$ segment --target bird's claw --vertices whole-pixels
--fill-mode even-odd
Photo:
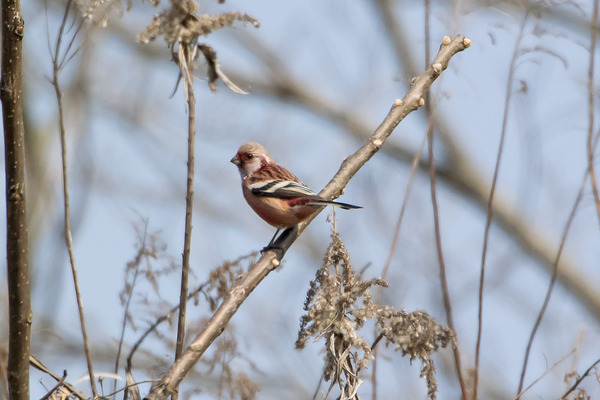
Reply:
[[[272,250],[276,252],[283,252],[283,248],[279,246],[275,246],[275,245],[270,244],[266,246],[259,252],[262,254],[268,251]]]

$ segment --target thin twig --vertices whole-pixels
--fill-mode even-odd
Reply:
[[[55,63],[59,71],[63,68],[70,59],[74,56],[78,49],[70,55],[70,51],[74,43],[77,36],[83,25],[83,19],[79,19],[79,23],[77,29],[71,37],[64,52],[61,50],[62,44],[62,40],[64,36],[67,22],[71,6],[72,6],[73,2],[72,0],[68,0],[65,9],[59,30],[55,46],[54,53],[52,56],[53,60],[53,64]]]
[[[565,399],[571,392],[577,388],[577,387],[590,372],[599,362],[600,364],[600,359],[598,359],[585,371],[583,375],[580,376],[577,380],[567,391],[562,397],[561,395],[561,400]]]
[[[429,123],[427,135],[428,139],[428,154],[430,166],[430,188],[434,222],[435,239],[440,273],[440,280],[448,326],[452,331],[456,333],[453,318],[451,302],[447,279],[446,268],[442,248],[439,215],[436,190],[436,178],[433,151],[433,126]],[[461,398],[466,399],[466,388],[462,373],[460,354],[456,341],[452,347],[456,371],[461,389]]]
[[[142,258],[146,252],[146,242],[148,221],[144,219],[144,230],[140,246],[133,262],[135,266],[132,282],[129,286],[129,291],[125,306],[124,308],[122,324],[117,353],[115,361],[114,373],[117,375],[122,348],[124,341],[125,330],[127,325],[130,304],[133,297],[134,289],[136,285],[142,259]],[[114,380],[113,391],[116,391],[117,380]]]
[[[127,358],[127,370],[130,371],[132,370],[132,360],[135,353],[141,345],[147,336],[151,333],[163,322],[169,319],[172,314],[180,308],[180,304],[173,307],[165,314],[157,318],[154,323],[149,326],[133,345]],[[200,285],[194,290],[189,293],[187,297],[186,302],[190,300],[204,290],[204,288],[210,284],[210,280],[205,282]],[[255,256],[254,252],[247,255],[242,256],[231,262],[232,265],[235,265],[244,260]]]
[[[455,334],[453,345],[452,347],[456,372],[461,390],[461,399],[466,399],[467,392],[465,381],[463,375],[461,359],[453,316],[445,263],[441,238],[440,224],[436,190],[436,172],[433,149],[434,139],[434,121],[431,104],[431,98],[429,90],[425,95],[425,110],[427,117],[427,130],[426,135],[428,139],[428,148],[430,187],[432,205],[434,221],[435,239],[438,259],[440,274],[440,281],[448,326]],[[429,65],[430,59],[430,14],[429,0],[425,0],[425,59],[426,65]]]
[[[51,371],[41,362],[32,355],[29,355],[29,364],[33,367],[49,375],[57,381],[61,380],[58,375]],[[72,385],[67,382],[63,382],[63,386],[75,397],[81,400],[87,400],[86,396],[76,390]]]
[[[576,199],[566,224],[552,269],[552,275],[549,284],[544,302],[536,319],[530,335],[526,350],[518,389],[517,393],[521,393],[531,348],[538,328],[547,308],[559,270],[559,263],[569,230],[575,215],[577,209],[582,199],[586,181],[588,175],[592,177],[593,168],[589,164],[583,179]],[[593,159],[593,154],[598,142],[598,136],[596,136],[594,143],[591,143],[591,137],[588,133],[588,160],[590,164]],[[598,0],[595,0],[594,7],[594,14],[592,18],[592,24],[597,24],[598,4]],[[592,28],[592,42],[595,43],[595,34],[596,30]],[[592,59],[594,49],[590,48],[591,55]],[[593,73],[590,73],[590,79],[593,79]],[[592,187],[595,188],[595,182],[592,182]],[[589,129],[593,130],[592,124]],[[591,102],[593,107],[593,96]],[[593,125],[593,115],[591,121]],[[592,158],[589,160],[590,154]],[[598,208],[598,200],[596,204]],[[593,67],[593,60],[591,62]]]
[[[185,80],[187,90],[183,91],[187,94],[188,114],[188,143],[187,180],[185,221],[184,248],[182,256],[182,265],[179,314],[175,355],[175,360],[179,357],[183,349],[185,336],[185,329],[188,288],[188,282],[192,227],[193,198],[194,194],[194,163],[195,141],[195,102],[193,82],[193,65],[192,46],[197,46],[194,44],[184,44],[180,43],[179,46],[183,46],[183,53],[187,55],[183,60],[179,59],[181,72]],[[186,68],[181,68],[183,64]],[[176,394],[173,399],[176,400]]]
[[[45,395],[39,400],[45,400],[49,398],[52,394],[62,386],[67,376],[67,372],[64,369],[62,378],[59,379],[57,383],[52,389],[48,391],[46,395]]]
[[[587,141],[587,152],[590,180],[595,201],[596,209],[599,222],[600,224],[600,197],[598,191],[594,163],[594,151],[592,142],[594,127],[594,115],[595,111],[594,106],[594,64],[596,41],[596,36],[598,24],[598,6],[599,0],[594,1],[592,20],[590,32],[591,32],[589,65],[588,76],[588,113],[589,123]]]
[[[518,391],[517,394],[521,393],[530,352],[533,342],[535,336],[549,302],[553,288],[555,284],[559,269],[559,263],[571,225],[574,219],[576,212],[583,197],[586,181],[589,174],[589,169],[587,169],[582,180],[578,194],[567,221],[555,259],[551,278],[549,284],[544,302],[541,308],[531,333],[529,339],[525,354]],[[598,135],[594,147],[594,149],[598,142]]]
[[[323,374],[321,374],[318,384],[313,394],[312,400],[316,400],[321,386],[324,379],[323,376]]]
[[[407,206],[411,191],[413,182],[417,171],[420,158],[428,136],[424,135],[420,146],[414,156],[411,164],[411,168],[398,219],[395,228],[394,233],[386,261],[381,275],[381,279],[385,280],[391,263],[392,258],[396,248],[403,219],[404,214]],[[374,349],[372,353],[373,357],[371,378],[373,390],[372,393],[372,400],[377,400],[377,366],[379,347],[371,347]],[[382,296],[383,290],[382,286],[377,288],[377,295],[378,303]],[[376,332],[376,327],[374,327],[374,332]]]
[[[416,151],[412,161],[408,179],[398,219],[395,228],[390,249],[383,268],[381,278],[385,280],[388,272],[391,261],[395,252],[403,219],[404,214],[407,206],[415,176],[417,171],[422,152],[427,141],[427,135],[424,135],[418,150]],[[382,293],[383,289],[379,286],[378,293]]]
[[[475,350],[475,362],[473,378],[473,400],[477,399],[479,376],[480,353],[483,325],[483,297],[485,277],[485,267],[490,230],[493,217],[493,204],[504,146],[508,121],[510,101],[512,96],[513,88],[514,73],[517,66],[516,63],[520,53],[520,46],[524,33],[525,26],[529,16],[529,8],[527,8],[523,16],[520,27],[514,47],[508,73],[504,102],[504,107],[502,124],[494,172],[487,205],[487,214],[484,232],[483,245],[481,261],[479,286],[478,297],[478,321],[477,336]],[[522,387],[522,382],[518,390],[520,391]]]
[[[558,271],[559,260],[563,250],[569,230],[577,209],[582,199],[586,180],[588,176],[592,177],[593,171],[592,163],[594,150],[598,142],[598,137],[596,137],[595,143],[592,143],[592,137],[588,133],[588,168],[583,179],[575,202],[570,214],[562,236],[561,241],[553,267],[553,271],[552,275],[544,302],[532,329],[526,350],[520,381],[518,392],[521,393],[531,347],[536,333],[547,308],[554,285]],[[595,0],[594,7],[594,14],[592,22],[597,24],[598,0]],[[579,381],[563,396],[563,398],[571,392],[577,385]],[[592,28],[592,42],[595,42],[595,30]],[[590,72],[590,78],[593,82],[593,72]],[[593,110],[591,110],[592,115],[590,118],[593,125]],[[590,48],[591,56],[593,59],[593,49]],[[593,107],[593,96],[592,94],[591,107]],[[595,182],[592,182],[592,186],[595,190]],[[590,133],[594,126],[590,125]],[[590,62],[593,67],[593,60]],[[594,194],[596,198],[597,192]]]
[[[270,250],[263,253],[260,259],[237,283],[206,325],[205,329],[198,334],[162,378],[153,385],[146,400],[164,399],[173,392],[216,338],[222,333],[225,327],[241,305],[261,281],[280,264],[280,259],[318,213],[306,221],[293,228],[289,228],[281,234],[274,244],[274,247],[282,250]],[[442,71],[446,69],[452,56],[468,47],[472,41],[460,35],[453,39],[445,37],[437,57],[424,73],[416,78],[410,90],[404,98],[395,102],[385,119],[359,150],[345,159],[337,173],[319,194],[326,199],[338,198],[347,183],[370,158],[381,149],[384,142],[392,133],[395,127],[409,114],[424,104],[422,97]]]
[[[575,353],[578,351],[578,347],[574,347],[569,353],[565,354],[562,358],[557,361],[551,366],[545,370],[542,374],[529,385],[519,393],[515,399],[515,400],[519,400],[524,393],[525,393],[537,383],[542,379],[553,369],[558,365]]]
[[[127,384],[121,388],[103,396],[105,398],[109,398],[121,392],[133,387],[140,386],[138,385],[154,382],[151,380],[144,380],[136,382],[129,384]]]
[[[373,350],[377,349],[377,344],[382,340],[384,336],[383,333],[380,333],[376,338],[370,347],[372,351]]]
[[[64,124],[64,113],[62,99],[62,94],[59,83],[59,73],[64,65],[58,62],[61,52],[61,44],[67,19],[72,2],[72,0],[68,0],[63,18],[58,35],[54,53],[52,56],[53,74],[51,82],[55,90],[59,114],[59,129],[61,149],[64,208],[64,232],[65,240],[68,252],[77,303],[85,354],[93,398],[97,398],[97,391],[95,382],[86,326],[84,312],[77,274],[71,231],[70,206],[68,186],[67,159],[66,132]],[[73,37],[67,49],[70,49],[74,39]],[[65,60],[64,55],[62,60]]]
[[[571,366],[568,373],[566,371],[564,380],[568,385],[568,382],[572,380],[571,378],[575,377],[576,373],[578,359],[576,354],[573,358],[571,364]],[[576,349],[579,349],[582,345],[584,339],[583,336],[583,329],[580,329],[575,345]]]
[[[70,206],[68,190],[68,186],[66,137],[64,125],[64,115],[62,101],[62,96],[58,81],[58,76],[55,76],[52,83],[54,87],[59,110],[59,122],[61,149],[64,205],[64,231],[66,244],[69,256],[70,264],[77,302],[87,364],[93,397],[97,397],[90,350],[89,345],[81,294],[79,286],[71,233]]]
[[[165,314],[159,317],[147,328],[133,345],[127,358],[127,368],[130,372],[132,368],[132,363],[133,357],[135,353],[148,335],[155,331],[157,327],[165,321],[169,319],[170,316],[180,308],[180,304],[173,307]],[[186,302],[192,299],[206,287],[210,283],[207,281],[200,285],[194,290],[188,294]]]

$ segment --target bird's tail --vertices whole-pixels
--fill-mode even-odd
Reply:
[[[343,209],[349,210],[350,209],[359,209],[363,208],[363,207],[346,203],[339,202],[335,201],[330,201],[323,199],[316,199],[310,201],[309,205],[318,205],[322,206],[327,205],[333,205],[341,207]]]

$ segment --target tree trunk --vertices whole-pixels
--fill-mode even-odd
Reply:
[[[28,261],[28,233],[26,217],[25,180],[24,168],[25,162],[22,94],[22,42],[24,31],[24,22],[21,15],[20,0],[2,0],[2,58],[0,88],[0,98],[2,105],[4,134],[6,186],[7,228],[7,263],[9,302],[9,346],[8,369],[9,398],[13,400],[29,400],[29,367],[31,314],[30,293],[30,281]]]

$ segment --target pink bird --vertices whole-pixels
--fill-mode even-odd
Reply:
[[[357,209],[362,207],[345,203],[327,200],[319,196],[293,174],[283,167],[277,164],[260,143],[251,142],[242,145],[235,156],[230,161],[237,166],[241,176],[243,195],[250,207],[265,221],[277,229],[267,248],[270,248],[280,230],[294,226],[308,218],[322,207],[328,205],[337,205],[344,209]]]

